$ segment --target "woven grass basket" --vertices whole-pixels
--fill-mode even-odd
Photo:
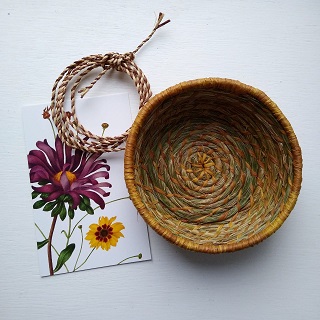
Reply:
[[[261,91],[238,81],[218,78],[208,78],[184,82],[169,88],[149,100],[139,113],[131,129],[127,142],[125,154],[125,178],[130,197],[140,214],[153,229],[169,241],[186,249],[209,253],[231,252],[255,245],[271,235],[282,225],[295,205],[300,190],[302,179],[302,160],[301,151],[295,134],[290,124],[274,102]]]

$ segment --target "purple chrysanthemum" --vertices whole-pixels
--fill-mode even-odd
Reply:
[[[105,207],[105,203],[101,196],[106,197],[111,192],[105,192],[103,188],[110,188],[111,184],[107,182],[99,182],[98,179],[101,178],[108,179],[110,167],[106,163],[106,159],[99,159],[100,154],[92,154],[84,152],[80,150],[75,150],[63,143],[58,136],[55,140],[55,150],[50,146],[46,140],[37,142],[36,145],[40,150],[31,150],[28,155],[28,162],[30,170],[30,179],[31,183],[39,183],[39,187],[32,187],[34,191],[47,194],[45,201],[49,202],[54,200],[63,195],[69,195],[72,199],[72,208],[76,209],[81,201],[81,195],[91,199],[103,209]]]

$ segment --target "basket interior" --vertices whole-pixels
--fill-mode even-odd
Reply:
[[[289,196],[293,179],[293,164],[291,148],[286,132],[275,116],[265,104],[252,95],[242,91],[225,90],[221,88],[200,88],[181,90],[176,94],[172,94],[155,104],[144,121],[137,136],[134,157],[134,173],[136,189],[148,213],[146,219],[160,226],[162,233],[167,233],[176,242],[191,241],[199,245],[211,244],[216,245],[233,244],[253,237],[266,228],[274,221],[282,210]]]

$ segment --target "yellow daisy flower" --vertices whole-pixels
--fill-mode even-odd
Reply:
[[[112,246],[116,246],[119,238],[125,236],[121,232],[121,230],[125,229],[124,225],[120,222],[115,222],[116,216],[109,219],[108,217],[100,217],[98,223],[99,224],[90,224],[89,229],[85,238],[87,240],[90,242],[90,247],[98,249],[100,246],[104,250],[108,251]]]

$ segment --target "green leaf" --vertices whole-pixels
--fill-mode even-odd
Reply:
[[[68,215],[70,218],[71,219],[75,218],[74,217],[74,209],[70,206],[69,205],[68,211]]]
[[[65,197],[65,195],[63,194],[61,195],[57,198],[58,203],[59,202],[63,202]]]
[[[66,231],[64,229],[63,231],[62,229],[61,234],[63,233],[66,237],[68,240],[68,236]]]
[[[85,211],[86,211],[87,207],[87,206],[82,199],[79,205],[80,210]]]
[[[95,214],[94,213],[94,211],[92,207],[90,206],[89,205],[86,209],[86,212],[91,215]]]
[[[68,194],[64,196],[64,202],[68,202],[72,201],[72,197]]]
[[[60,214],[61,211],[63,206],[64,206],[63,203],[59,202],[56,206],[52,211],[51,213],[51,217],[54,217]]]
[[[62,221],[65,220],[67,213],[66,207],[65,206],[63,202],[61,210],[59,216],[60,214],[60,218]]]
[[[42,199],[45,199],[49,197],[50,193],[42,193],[41,196]]]
[[[90,199],[86,196],[82,196],[83,200],[82,198],[84,204],[87,206],[90,206]]]
[[[54,270],[54,273],[58,271],[59,271],[66,261],[68,261],[72,254],[75,248],[75,244],[71,243],[73,244],[69,244],[66,248],[61,251],[57,260],[57,264]]]
[[[34,191],[30,194],[32,195],[32,199],[33,199],[37,198],[40,194],[39,192]]]
[[[38,209],[44,206],[46,203],[44,200],[40,200],[36,201],[33,205],[33,208],[36,209]]]
[[[52,202],[50,202],[46,203],[46,204],[43,209],[43,211],[50,211],[55,207],[56,203],[56,201]]]
[[[37,243],[37,248],[38,250],[46,245],[49,241],[49,239],[45,239],[45,240],[38,242]]]

